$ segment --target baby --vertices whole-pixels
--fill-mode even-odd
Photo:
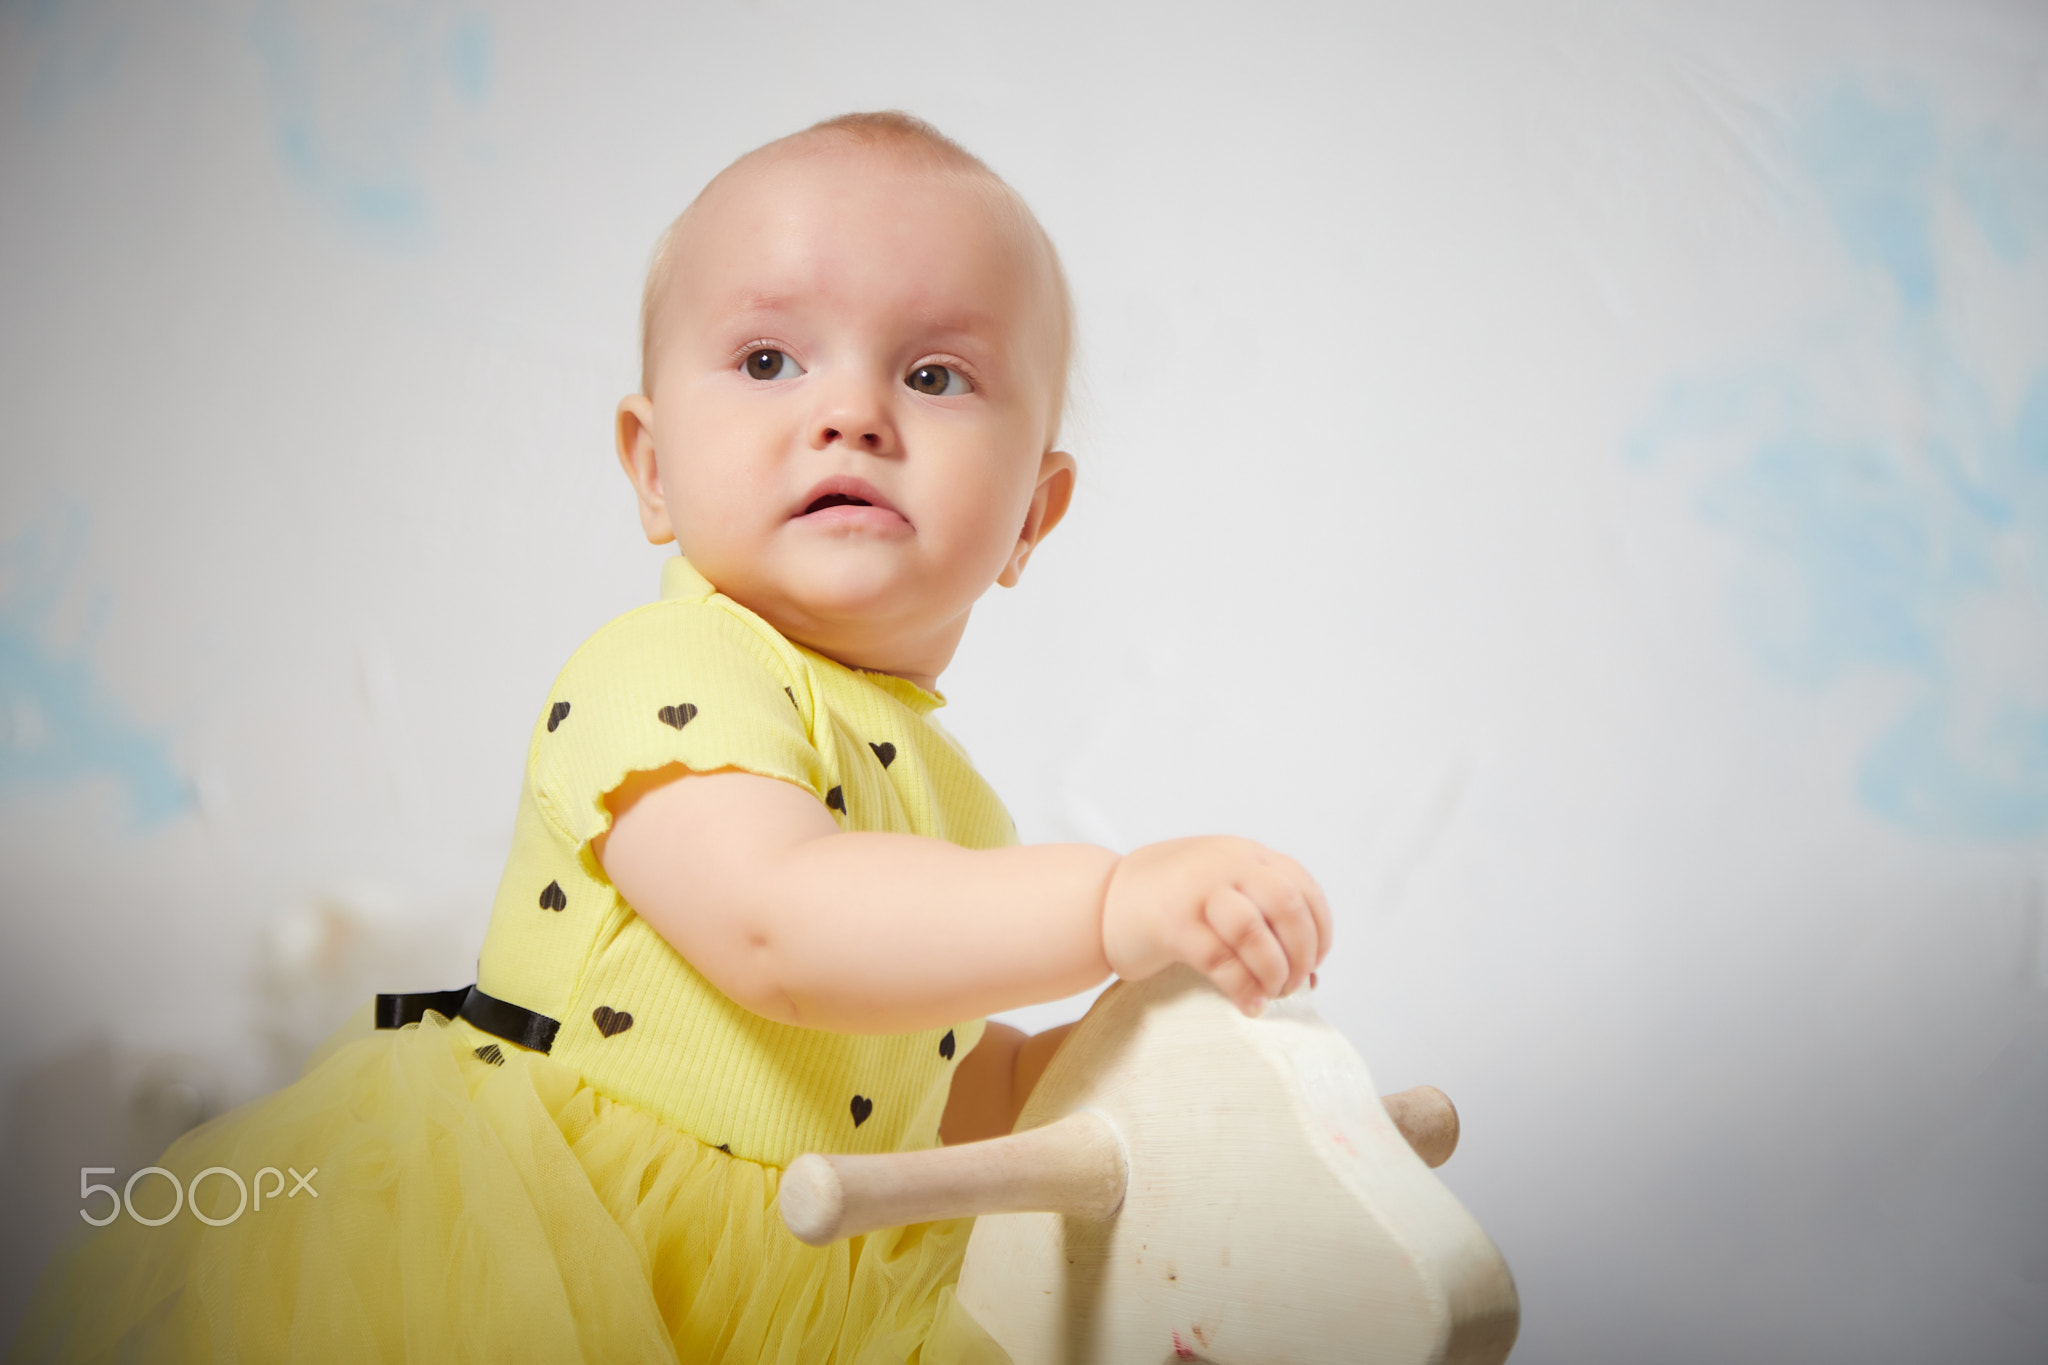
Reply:
[[[922,1224],[810,1249],[787,1234],[774,1209],[780,1171],[803,1151],[889,1151],[1005,1133],[1060,1038],[983,1025],[984,1015],[1189,963],[1248,1012],[1304,983],[1331,941],[1323,894],[1297,864],[1244,839],[1191,837],[1118,855],[1089,845],[1018,846],[1004,807],[928,714],[975,603],[991,584],[1015,585],[1074,493],[1075,460],[1056,446],[1072,333],[1066,285],[1050,241],[1016,194],[976,159],[914,118],[887,114],[842,117],[757,150],[719,174],[664,236],[644,294],[642,391],[618,405],[618,451],[650,542],[677,542],[658,601],[607,624],[570,659],[535,723],[514,840],[471,992],[420,1023],[339,1049],[295,1086],[191,1134],[163,1158],[172,1173],[298,1163],[328,1172],[320,1199],[225,1225],[114,1226],[52,1280],[28,1341],[180,1359],[231,1348],[246,1357],[942,1361],[1003,1359],[951,1295],[970,1223]]]

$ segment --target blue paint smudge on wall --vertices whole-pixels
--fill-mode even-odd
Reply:
[[[455,92],[470,104],[480,103],[488,93],[492,68],[492,35],[488,22],[478,15],[467,15],[455,22],[446,41],[445,54],[447,69]]]
[[[421,170],[447,94],[470,106],[481,103],[490,90],[493,61],[492,31],[487,18],[472,12],[451,13],[438,3],[338,8],[295,0],[267,0],[251,20],[251,40],[267,72],[278,153],[292,177],[352,231],[386,246],[417,249],[428,242],[432,214]]]
[[[1999,133],[1985,135],[1958,156],[1957,188],[1962,204],[1993,249],[2010,265],[2025,260],[2033,243],[2048,236],[2048,159],[2028,156]]]
[[[133,15],[116,0],[27,0],[18,6],[23,44],[31,55],[27,94],[30,113],[36,123],[46,125],[58,122],[71,106],[104,86],[122,64],[129,51]]]
[[[1911,93],[1883,99],[1846,84],[1807,105],[1783,139],[1818,200],[1836,242],[1894,308],[1891,335],[1828,333],[1797,355],[1674,384],[1631,444],[1640,463],[1679,443],[1721,442],[1736,452],[1731,467],[1702,487],[1698,513],[1746,545],[1735,589],[1737,622],[1758,657],[1787,680],[1818,687],[1853,670],[1884,670],[1913,680],[1913,696],[1861,761],[1855,788],[1866,809],[1917,832],[1999,839],[2033,838],[2048,830],[2048,329],[2023,339],[2027,378],[2017,402],[2000,403],[1946,335],[1940,311],[1942,253],[1934,227],[1944,203],[1957,204],[1997,261],[2016,267],[2048,233],[2048,160],[1992,135],[1951,150],[1927,101]]]
[[[1938,148],[1933,116],[1921,101],[1891,107],[1875,101],[1855,87],[1841,87],[1822,100],[1794,129],[1793,148],[1830,211],[1836,228],[1851,254],[1887,273],[1903,302],[1914,311],[1926,310],[1934,299],[1936,267],[1932,233],[1932,185]]]
[[[128,720],[99,682],[82,640],[66,653],[47,645],[49,619],[63,584],[83,557],[85,517],[76,510],[50,519],[0,549],[0,728],[0,796],[60,787],[91,776],[112,776],[126,788],[134,818],[144,826],[157,824],[193,806],[191,789],[169,757],[166,745]]]

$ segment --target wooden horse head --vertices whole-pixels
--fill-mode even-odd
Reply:
[[[1009,1138],[890,1156],[799,1158],[781,1185],[785,1220],[810,1242],[900,1222],[979,1213],[957,1291],[962,1304],[1020,1365],[1148,1365],[1179,1361],[1284,1365],[1492,1365],[1507,1358],[1520,1317],[1513,1280],[1493,1243],[1432,1173],[1380,1100],[1358,1053],[1299,996],[1248,1020],[1196,973],[1183,968],[1108,989],[1060,1047]],[[1423,1146],[1456,1141],[1448,1104],[1421,1116]]]

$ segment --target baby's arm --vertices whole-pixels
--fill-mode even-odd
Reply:
[[[729,997],[764,1017],[810,1027],[862,1033],[907,1032],[1078,993],[1114,971],[1136,980],[1179,960],[1201,969],[1245,1009],[1297,987],[1321,959],[1329,940],[1329,918],[1320,890],[1294,862],[1246,840],[1192,839],[1148,846],[1124,858],[1094,846],[1067,843],[974,851],[912,834],[842,832],[817,797],[792,784],[737,771],[694,775],[675,767],[636,776],[611,797],[614,826],[594,848],[608,877],[630,905]]]
[[[940,1129],[941,1140],[948,1145],[999,1136],[1012,1131],[1028,1097],[1074,1023],[1063,1024],[1029,1035],[1009,1025],[989,1021],[980,1044],[956,1068]]]
[[[1017,1028],[992,1020],[987,1022],[979,1044],[956,1064],[939,1130],[940,1141],[948,1145],[1000,1136],[1011,1131],[1019,1108],[1017,1066],[1026,1035]]]

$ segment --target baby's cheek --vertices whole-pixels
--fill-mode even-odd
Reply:
[[[1030,502],[1031,486],[1007,475],[992,460],[977,460],[983,467],[949,481],[933,498],[944,508],[946,521],[953,530],[949,538],[958,554],[1001,563],[1006,560],[1023,526]]]

